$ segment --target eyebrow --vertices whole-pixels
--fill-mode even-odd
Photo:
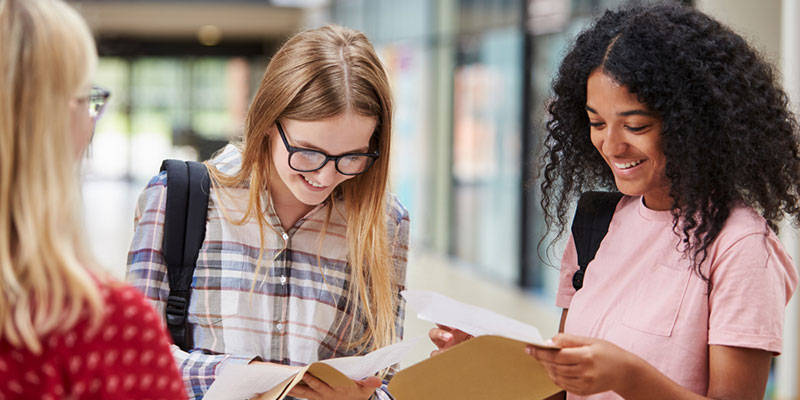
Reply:
[[[300,147],[313,150],[319,151],[332,156],[347,154],[354,153],[364,153],[368,152],[369,148],[368,146],[362,147],[351,151],[347,151],[339,154],[333,155],[335,154],[330,154],[325,150],[304,141],[294,141],[298,145],[294,147]]]
[[[652,112],[644,110],[638,109],[623,111],[616,114],[622,116],[627,116],[638,115],[650,117],[654,117],[656,114]],[[594,114],[598,114],[598,112],[589,106],[587,104],[586,110]]]

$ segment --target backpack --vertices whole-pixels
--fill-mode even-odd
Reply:
[[[579,200],[571,230],[577,253],[579,269],[573,274],[572,283],[576,291],[582,288],[585,273],[589,263],[593,260],[607,231],[617,205],[624,194],[617,192],[598,192],[590,191],[582,194]]]
[[[199,162],[167,159],[163,161],[160,171],[167,171],[167,192],[162,253],[166,262],[169,287],[169,295],[165,310],[167,326],[175,344],[185,351],[192,349],[191,334],[185,322],[191,293],[191,284],[199,250],[204,240],[210,181],[206,166]]]

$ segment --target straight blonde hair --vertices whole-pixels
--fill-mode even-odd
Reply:
[[[392,102],[387,74],[373,47],[363,33],[343,27],[331,25],[299,33],[285,43],[270,61],[246,118],[244,133],[243,158],[241,170],[233,176],[226,176],[207,162],[215,186],[238,187],[250,185],[248,207],[239,224],[255,217],[259,225],[262,242],[256,276],[262,267],[265,228],[272,228],[260,210],[265,210],[261,196],[262,190],[268,189],[272,157],[272,138],[275,133],[275,122],[283,118],[307,121],[314,121],[338,116],[348,112],[378,119],[372,141],[380,156],[367,172],[341,183],[328,199],[332,202],[340,195],[346,209],[348,258],[351,270],[351,281],[348,294],[367,321],[367,332],[363,338],[350,338],[350,346],[370,345],[372,349],[390,344],[396,340],[395,311],[399,300],[395,294],[399,284],[387,238],[386,195],[388,177],[392,116]],[[330,209],[323,226],[329,223]]]
[[[0,0],[0,152],[0,305],[0,340],[6,340],[14,347],[25,348],[38,355],[42,350],[41,338],[50,333],[70,329],[81,318],[88,316],[93,327],[99,324],[102,302],[97,283],[102,277],[86,269],[96,267],[85,242],[77,165],[74,149],[70,103],[89,82],[97,57],[93,39],[86,24],[76,11],[60,0]]]

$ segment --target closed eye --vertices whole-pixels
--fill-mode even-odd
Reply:
[[[626,130],[627,128],[630,132],[634,132],[634,133],[643,131],[651,126],[649,125],[645,125],[643,126],[636,127],[630,126],[626,126]]]
[[[606,124],[603,122],[590,122],[588,126],[596,128],[604,126]]]

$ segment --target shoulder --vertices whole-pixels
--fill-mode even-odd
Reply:
[[[139,201],[140,203],[144,202],[149,203],[153,201],[158,201],[167,188],[167,171],[161,171],[152,177],[147,183],[139,196]]]
[[[48,338],[46,344],[51,351],[69,354],[84,353],[95,351],[106,351],[113,348],[136,348],[136,344],[147,342],[156,342],[164,338],[164,331],[161,325],[160,319],[141,293],[132,286],[112,279],[108,279],[97,283],[102,303],[102,310],[96,325],[86,309],[73,327],[66,331],[57,333]]]
[[[766,267],[789,272],[794,271],[794,265],[792,259],[775,233],[767,224],[766,220],[753,209],[746,206],[737,206],[731,212],[722,229],[712,245],[710,251],[712,274],[720,273],[720,269],[726,270],[730,269],[743,270],[755,268],[761,269]]]
[[[406,208],[395,194],[387,191],[386,194],[386,204],[387,216],[392,223],[396,225],[400,225],[403,221],[408,222],[410,219],[408,211]]]
[[[229,143],[216,154],[213,158],[209,160],[209,164],[213,165],[219,171],[227,175],[234,175],[241,169],[242,161],[242,149],[236,144]]]
[[[716,240],[715,244],[723,248],[727,248],[747,237],[754,236],[777,239],[775,234],[769,227],[765,219],[752,208],[747,206],[740,205],[733,207]]]
[[[153,188],[163,188],[167,186],[167,171],[161,171],[150,179],[145,187],[145,192]]]
[[[125,327],[139,327],[143,331],[150,329],[154,329],[161,330],[160,320],[151,306],[142,293],[137,289],[127,284],[116,281],[109,281],[103,285],[101,291],[105,300],[106,311],[104,324],[109,325],[115,325],[120,328]]]

